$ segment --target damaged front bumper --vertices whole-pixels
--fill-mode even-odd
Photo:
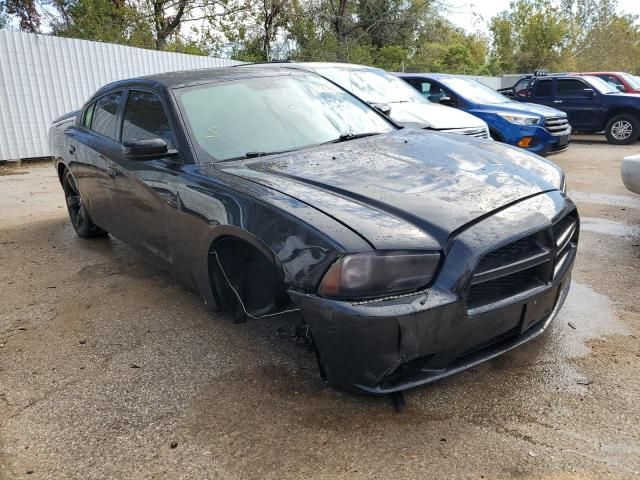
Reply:
[[[571,272],[567,272],[559,283],[540,295],[493,312],[482,314],[476,318],[464,315],[456,304],[433,308],[428,301],[429,294],[415,295],[406,299],[407,303],[375,306],[357,305],[325,300],[318,297],[293,293],[296,303],[301,306],[314,336],[323,375],[331,386],[340,390],[376,395],[388,394],[427,384],[480,364],[527,342],[542,334],[559,312],[569,291]],[[539,317],[527,317],[526,311],[534,304],[540,313]]]
[[[290,291],[291,298],[300,308],[313,334],[322,375],[333,388],[372,395],[383,395],[423,385],[472,367],[528,342],[544,332],[561,308],[569,290],[573,265],[577,249],[579,219],[573,203],[557,192],[528,201],[540,209],[531,214],[531,223],[538,221],[540,225],[520,234],[509,231],[527,209],[526,204],[502,213],[493,219],[482,222],[457,238],[450,249],[438,279],[432,287],[424,291],[396,297],[365,302],[351,302],[327,299],[312,294]],[[501,229],[507,239],[486,247],[491,235]]]

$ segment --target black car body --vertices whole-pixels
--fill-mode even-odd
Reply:
[[[577,245],[579,221],[575,206],[564,193],[564,174],[551,162],[496,142],[418,130],[402,130],[364,103],[315,74],[296,70],[253,67],[207,70],[158,75],[113,83],[98,91],[76,115],[60,119],[50,131],[51,147],[76,231],[85,236],[104,230],[163,259],[182,281],[197,290],[207,305],[228,310],[239,319],[258,318],[298,309],[313,336],[322,375],[333,387],[362,393],[383,394],[430,382],[495,356],[539,335],[559,311],[568,290]],[[217,161],[203,147],[228,135],[223,122],[194,119],[214,106],[245,123],[245,135],[258,144],[263,122],[252,119],[261,112],[233,110],[242,100],[224,97],[209,106],[196,96],[187,102],[186,94],[226,86],[247,92],[247,85],[258,86],[257,103],[286,82],[304,89],[314,83],[321,92],[322,109],[331,109],[339,101],[354,102],[354,109],[387,132],[362,139],[350,132],[330,142],[282,153],[254,152]],[[132,124],[143,125],[154,118],[160,137],[166,141],[125,142]],[[294,101],[274,97],[267,111],[287,123],[289,115],[302,115]],[[137,117],[128,109],[144,98],[144,115]],[[96,132],[111,124],[112,138]]]

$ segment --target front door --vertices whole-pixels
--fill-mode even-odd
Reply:
[[[566,112],[568,117],[569,122],[574,129],[591,131],[598,128],[602,123],[600,104],[599,93],[594,90],[592,86],[580,79],[558,79],[556,85],[556,90],[554,107]]]
[[[129,243],[140,245],[172,264],[172,257],[168,242],[167,225],[167,209],[174,209],[178,207],[179,199],[171,185],[174,181],[175,171],[181,164],[179,156],[175,154],[141,158],[127,157],[122,152],[114,159],[117,168],[112,195],[112,203],[118,219],[117,234]],[[175,152],[176,141],[162,102],[156,93],[150,91],[133,89],[128,91],[122,117],[121,145],[130,141],[157,138],[162,138],[167,144],[170,152]]]

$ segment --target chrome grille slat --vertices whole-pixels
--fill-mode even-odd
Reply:
[[[567,117],[552,117],[544,120],[543,127],[548,131],[553,134],[559,134],[570,133],[571,129],[570,125],[568,121]]]

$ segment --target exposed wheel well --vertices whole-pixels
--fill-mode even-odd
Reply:
[[[66,165],[60,161],[57,165],[57,172],[60,183],[61,184],[65,183],[64,182],[64,176],[65,172],[67,169]]]
[[[290,301],[282,272],[260,249],[246,241],[236,237],[227,236],[216,240],[211,246],[209,253],[209,276],[212,289],[219,305],[224,311],[233,315],[238,320],[246,310],[251,316],[258,317],[265,314],[276,312]],[[240,296],[242,306],[238,300]]]

